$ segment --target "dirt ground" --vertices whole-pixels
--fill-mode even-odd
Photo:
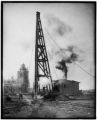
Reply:
[[[4,118],[95,118],[95,105],[93,101],[94,100],[71,100],[69,101],[40,101],[36,103],[33,103],[28,105],[22,106],[20,110],[17,112],[8,114],[4,114]]]

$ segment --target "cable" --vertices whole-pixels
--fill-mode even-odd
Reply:
[[[56,76],[58,78],[57,74],[55,69],[54,69],[53,69]],[[53,67],[54,68],[55,68],[54,64],[52,63],[51,63]],[[49,53],[48,51],[48,55],[49,57]]]
[[[53,43],[54,46],[56,43],[57,48],[61,49],[61,48],[56,42],[53,38],[49,33],[46,28],[45,29],[47,33],[51,39],[50,39]],[[61,53],[62,55],[64,54],[62,53]],[[66,50],[65,48],[64,50]],[[64,51],[63,50],[63,52],[64,52]]]
[[[89,75],[93,77],[96,77],[92,75],[83,68],[78,64],[74,62],[74,64],[81,68],[81,69]],[[46,32],[47,32],[51,39],[51,41],[52,39],[60,50],[61,48],[60,47],[51,36],[46,29],[45,27]],[[63,58],[64,56],[63,55],[63,51],[62,54]]]
[[[81,67],[80,65],[74,62],[74,64],[75,64],[79,67],[85,72],[91,76],[94,77],[96,76],[94,76]]]
[[[53,40],[52,42],[54,43],[49,42],[52,44],[53,47],[53,49],[55,44]],[[55,72],[56,75],[57,77],[58,78],[57,74],[56,74],[56,71],[54,68],[54,74]],[[47,32],[46,28],[45,27],[45,29],[46,31],[49,36],[51,35]],[[54,67],[55,69],[55,67],[52,63],[53,69]],[[50,53],[48,52],[49,57],[50,55]],[[51,39],[49,40],[51,41]],[[57,45],[57,44],[56,43],[56,45]],[[58,45],[58,47],[59,47],[59,46]]]
[[[50,38],[51,47],[52,45],[54,49],[56,47],[53,45],[56,45],[52,43],[51,39]],[[58,79],[58,77],[56,73],[55,68],[54,71],[54,72],[57,77]],[[49,52],[48,53],[48,57],[51,56]],[[53,67],[54,68],[56,67],[51,63]],[[45,41],[46,43],[46,40]],[[47,49],[48,49],[48,48],[47,47]]]
[[[57,74],[55,69],[53,69],[56,76],[58,78]],[[54,64],[52,63],[53,68],[55,68]],[[48,56],[50,56],[50,53],[48,51]],[[54,44],[52,44],[52,46],[56,45]],[[54,43],[54,41],[52,42]],[[50,38],[50,40],[51,40],[51,39]],[[50,43],[51,43],[51,42],[50,41]],[[55,47],[53,47],[53,48],[54,48]]]
[[[45,29],[46,31],[48,35],[49,35],[51,39],[49,40],[53,40],[54,44],[55,46],[55,43],[57,47],[60,48],[60,47],[55,41],[49,33],[45,27]]]

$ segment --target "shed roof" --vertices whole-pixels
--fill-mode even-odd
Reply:
[[[60,83],[58,84],[65,83],[72,83],[70,82],[75,83],[80,83],[80,82],[72,80],[58,79],[60,80],[53,80],[53,83]]]

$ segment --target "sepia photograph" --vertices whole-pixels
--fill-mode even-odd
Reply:
[[[43,119],[41,118],[48,119],[50,118],[55,119],[92,119],[96,119],[96,70],[96,62],[95,58],[96,50],[96,2],[81,2],[49,1],[20,1],[2,1],[1,4],[1,118],[4,119]]]

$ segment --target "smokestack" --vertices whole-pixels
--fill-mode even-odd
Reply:
[[[64,60],[64,66],[65,78],[67,81],[67,74],[68,70],[67,69],[66,62]]]
[[[60,60],[62,61],[58,62],[59,66],[56,66],[56,68],[63,71],[65,76],[66,81],[67,79],[67,75],[68,69],[67,68],[66,61],[64,60]]]

